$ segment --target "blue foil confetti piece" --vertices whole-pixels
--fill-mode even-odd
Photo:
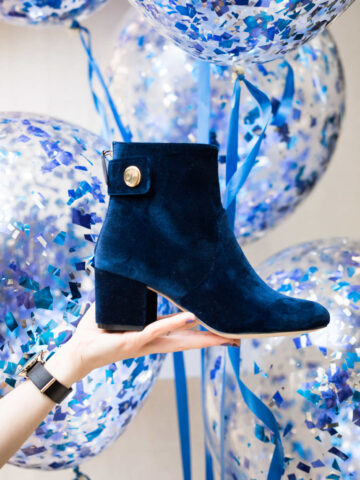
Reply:
[[[330,448],[332,449],[327,450],[332,454],[338,456],[341,460],[345,461],[348,460],[349,456],[344,453],[336,447],[334,446]]]
[[[33,296],[36,308],[51,310],[53,309],[53,298],[50,289],[50,287],[46,287],[33,294]]]
[[[4,316],[4,320],[7,327],[10,331],[14,331],[18,326],[17,321],[16,322],[14,315],[13,316],[12,312],[9,312]]]
[[[81,211],[77,209],[72,209],[72,222],[77,225],[83,226],[85,228],[91,229],[91,215],[89,214],[85,214],[81,213]]]
[[[296,468],[299,470],[300,470],[306,473],[310,473],[311,468],[310,466],[303,463],[304,462],[299,462]]]
[[[66,236],[66,232],[62,231],[61,232],[57,234],[53,241],[58,244],[60,245],[64,245],[65,244]]]

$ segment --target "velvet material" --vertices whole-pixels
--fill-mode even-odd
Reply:
[[[260,278],[247,261],[232,232],[220,199],[217,152],[216,147],[194,144],[148,144],[114,142],[113,147],[114,160],[110,161],[109,172],[109,185],[121,184],[121,178],[113,178],[117,171],[113,166],[123,159],[130,163],[138,158],[147,158],[145,176],[149,175],[149,189],[142,194],[128,195],[119,188],[116,195],[111,195],[108,212],[96,247],[95,267],[141,283],[152,288],[169,297],[185,309],[192,311],[201,321],[216,331],[230,334],[253,333],[275,333],[289,331],[303,331],[327,325],[330,314],[321,306],[313,302],[289,298],[270,289]],[[105,290],[104,283],[97,281],[96,289]],[[101,311],[97,321],[103,324]],[[106,290],[100,295],[107,296]]]

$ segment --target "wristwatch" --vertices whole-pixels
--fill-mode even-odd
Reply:
[[[31,357],[17,373],[18,376],[29,378],[41,392],[49,397],[53,401],[56,403],[61,403],[72,390],[72,387],[68,388],[62,384],[55,378],[50,373],[44,366],[44,352],[41,351]]]

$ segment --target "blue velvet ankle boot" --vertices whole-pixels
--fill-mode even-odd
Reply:
[[[225,337],[236,338],[303,333],[327,326],[329,319],[329,312],[318,303],[287,297],[273,290],[258,276],[245,257],[230,227],[226,213],[221,204],[218,176],[217,148],[207,145],[189,144],[123,143],[113,142],[113,159],[108,162],[108,192],[110,196],[109,208],[95,251],[96,299],[96,320],[99,327],[118,331],[143,329],[147,324],[156,320],[156,302],[158,293],[168,298],[181,309],[191,311],[207,329]]]

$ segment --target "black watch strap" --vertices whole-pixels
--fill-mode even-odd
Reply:
[[[27,376],[37,387],[43,393],[56,403],[61,403],[72,390],[72,388],[67,388],[53,377],[43,365],[42,363],[38,362],[27,372]]]

